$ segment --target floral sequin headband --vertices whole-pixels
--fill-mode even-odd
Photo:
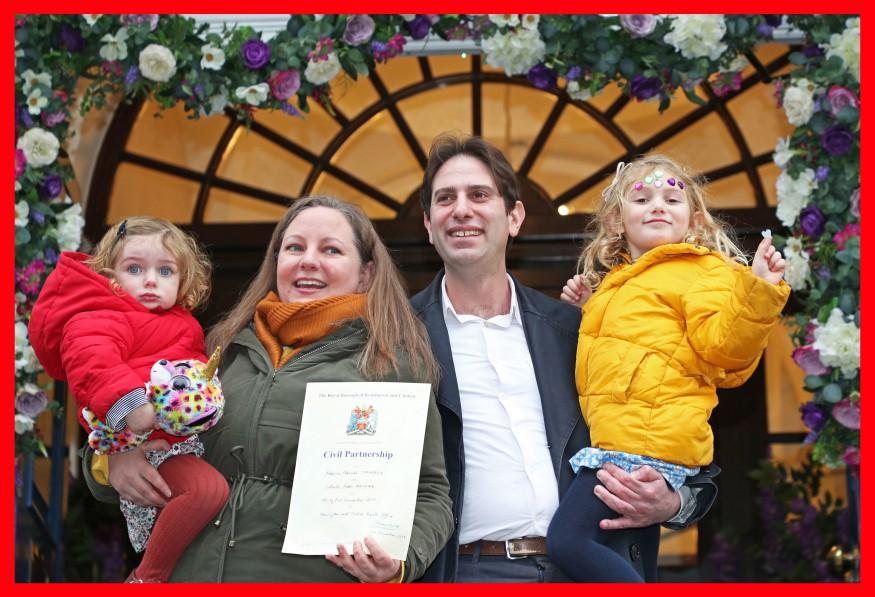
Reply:
[[[643,181],[638,181],[632,186],[636,191],[641,190],[645,184],[654,186],[656,188],[660,188],[665,183],[672,187],[676,186],[682,190],[685,188],[683,181],[670,177],[663,181],[664,172],[659,169],[655,169],[652,174],[644,177]]]

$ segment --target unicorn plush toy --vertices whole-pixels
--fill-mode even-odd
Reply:
[[[155,409],[158,428],[173,436],[189,436],[209,429],[217,423],[223,413],[224,397],[217,373],[220,351],[218,347],[207,364],[194,360],[160,360],[151,368],[150,381],[146,383],[147,396]],[[146,441],[152,431],[141,435],[135,434],[127,428],[117,431],[110,428],[86,407],[81,413],[92,430],[88,438],[89,446],[98,453],[107,454],[127,451]]]

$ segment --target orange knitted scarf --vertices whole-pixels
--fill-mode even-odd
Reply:
[[[343,322],[366,316],[367,294],[347,294],[306,302],[282,302],[274,291],[272,291],[256,305],[254,321],[257,337],[265,347],[275,368],[279,368],[305,347],[334,331]]]

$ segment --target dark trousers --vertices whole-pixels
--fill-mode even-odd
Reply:
[[[552,583],[571,582],[547,556],[528,556],[517,559],[510,559],[504,556],[480,556],[478,546],[472,555],[459,555],[456,583]]]
[[[632,562],[629,554],[620,554],[605,545],[617,542],[617,534],[635,532],[637,550],[635,556],[643,559],[646,576],[654,579],[659,540],[659,526],[655,525],[642,529],[602,531],[599,526],[599,520],[617,518],[618,514],[606,506],[594,493],[594,489],[599,483],[595,470],[583,467],[562,499],[548,530],[547,541],[550,558],[567,576],[578,582],[618,582],[639,583],[644,580]]]

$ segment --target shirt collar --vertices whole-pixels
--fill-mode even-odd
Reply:
[[[511,293],[510,309],[509,313],[497,315],[487,320],[475,315],[463,314],[457,313],[448,295],[446,285],[446,275],[441,279],[441,291],[444,316],[445,320],[451,317],[460,323],[464,323],[472,321],[486,321],[502,327],[508,327],[512,322],[521,326],[522,322],[515,287],[509,274],[506,274]]]

